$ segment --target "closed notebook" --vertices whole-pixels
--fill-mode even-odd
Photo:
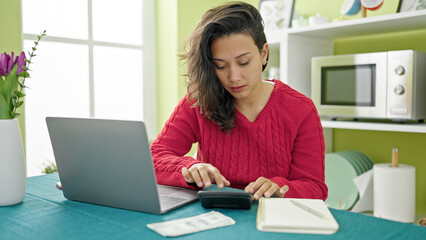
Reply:
[[[258,230],[262,231],[273,232],[301,233],[316,234],[334,234],[339,228],[339,226],[335,219],[323,201],[318,199],[274,198],[261,198],[259,202],[256,225]]]

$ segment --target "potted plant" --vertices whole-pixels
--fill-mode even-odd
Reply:
[[[24,153],[20,129],[17,118],[20,114],[15,111],[24,104],[23,99],[25,95],[23,91],[25,87],[25,79],[30,77],[29,68],[30,63],[41,38],[46,35],[46,30],[39,35],[31,52],[29,52],[29,60],[22,51],[17,57],[13,52],[10,55],[5,52],[0,55],[0,206],[4,206],[13,205],[22,202],[24,198],[26,190],[26,177]]]

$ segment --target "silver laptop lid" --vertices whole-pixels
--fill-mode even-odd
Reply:
[[[114,120],[67,118],[47,117],[46,120],[62,186],[64,195],[67,199],[126,209],[159,214],[161,210],[158,195],[155,174],[145,126],[143,122]]]

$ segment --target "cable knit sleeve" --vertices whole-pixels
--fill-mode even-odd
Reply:
[[[170,185],[189,188],[195,188],[192,186],[187,184],[181,172],[182,167],[186,167],[188,168],[192,165],[200,162],[193,158],[185,155],[190,151],[192,144],[196,142],[199,137],[199,129],[196,112],[196,108],[192,108],[185,95],[166,122],[164,127],[157,137],[151,145],[151,150],[158,184],[166,185]]]

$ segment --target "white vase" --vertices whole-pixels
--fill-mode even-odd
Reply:
[[[19,125],[17,119],[0,119],[0,206],[8,206],[20,203],[23,201],[26,191],[26,173],[24,155],[22,139]]]

